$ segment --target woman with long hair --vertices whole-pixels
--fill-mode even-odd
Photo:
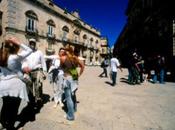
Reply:
[[[67,115],[66,116],[67,120],[73,120],[75,119],[74,115],[75,109],[75,105],[76,105],[73,98],[74,91],[76,91],[75,82],[73,81],[78,80],[78,77],[83,73],[84,69],[84,64],[82,64],[78,58],[78,57],[73,54],[73,49],[71,47],[67,47],[63,52],[62,50],[62,55],[60,55],[60,66],[64,73],[63,80],[64,96],[65,94],[66,106],[67,110],[66,111]],[[79,66],[80,67],[80,71],[79,72],[75,69]]]
[[[5,128],[8,130],[15,130],[15,129],[14,125],[17,118],[18,110],[21,100],[29,101],[27,93],[26,85],[25,84],[21,79],[20,67],[20,63],[25,56],[29,54],[30,54],[30,50],[28,50],[18,55],[18,52],[21,46],[24,46],[15,38],[10,38],[5,41],[5,45],[2,46],[0,50],[0,97],[1,97],[3,101],[3,105],[1,111],[0,122],[4,128]],[[10,66],[14,65],[14,69]],[[19,68],[19,71],[17,71],[18,69],[16,68]],[[28,48],[26,47],[25,47],[23,48]]]

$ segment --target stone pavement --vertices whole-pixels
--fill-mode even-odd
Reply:
[[[80,79],[79,89],[77,93],[78,102],[78,110],[75,114],[75,121],[68,121],[64,118],[65,112],[59,107],[53,108],[54,103],[48,99],[53,95],[52,88],[47,81],[45,81],[44,92],[46,99],[47,99],[44,105],[36,116],[35,121],[27,122],[24,127],[24,130],[175,130],[175,83],[157,84],[152,84],[148,82],[141,85],[129,85],[124,81],[127,77],[127,70],[118,73],[118,84],[114,87],[110,86],[110,78],[102,78],[98,77],[102,70],[100,67],[86,67],[84,73]],[[20,111],[25,105],[25,102],[23,102],[20,107]],[[3,102],[0,99],[0,108]]]

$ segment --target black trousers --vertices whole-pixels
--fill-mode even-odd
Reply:
[[[6,128],[8,130],[15,130],[14,126],[16,119],[17,121],[17,116],[19,107],[21,100],[20,98],[7,96],[2,98],[3,100],[3,105],[1,111],[0,121],[4,128]]]

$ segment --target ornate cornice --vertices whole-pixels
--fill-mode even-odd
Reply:
[[[96,33],[89,29],[81,25],[81,27],[79,23],[78,25],[76,21],[76,24],[73,19],[73,21],[67,17],[66,17],[58,12],[52,8],[51,8],[45,4],[41,2],[38,0],[27,0],[25,1],[32,2],[42,8],[47,10],[48,12],[53,14],[59,17],[69,23],[75,23],[73,24],[79,28],[83,29],[93,34],[98,37],[99,37],[101,36],[97,33]],[[63,10],[64,12],[64,9]]]

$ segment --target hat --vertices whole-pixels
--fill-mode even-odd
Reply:
[[[28,42],[32,42],[36,43],[36,40],[33,38],[32,38],[28,40],[30,41]]]

